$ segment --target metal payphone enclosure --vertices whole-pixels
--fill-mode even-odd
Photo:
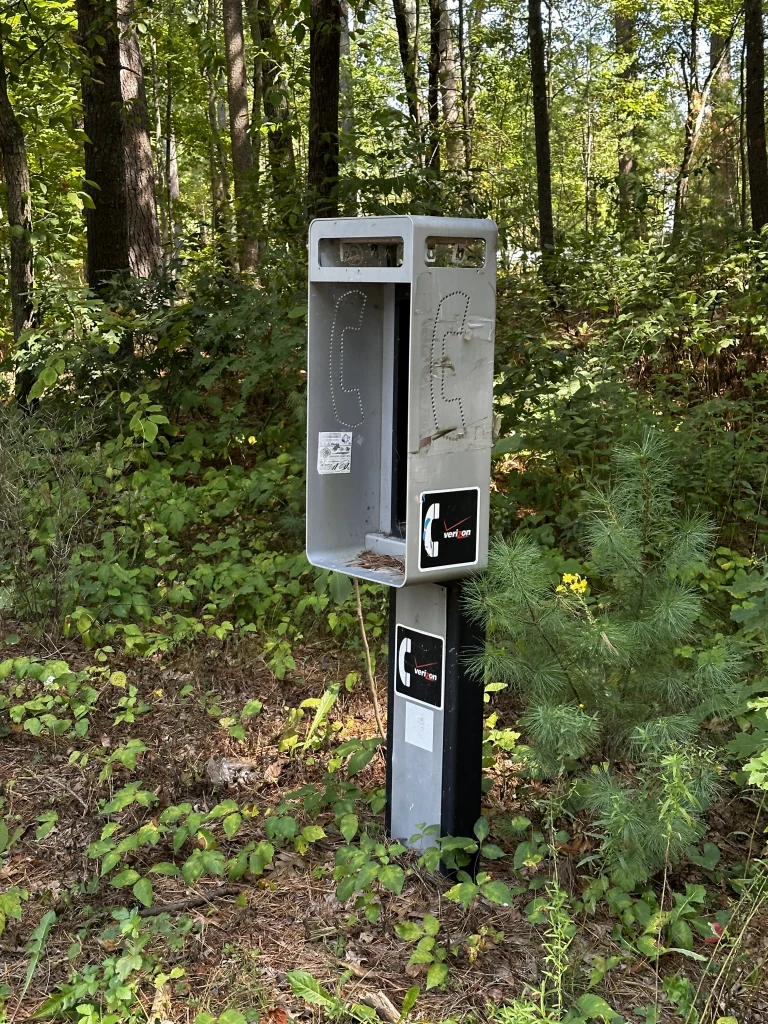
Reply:
[[[309,233],[307,553],[312,565],[397,587],[456,579],[482,569],[487,562],[495,308],[497,225],[485,220],[399,216],[314,220]]]

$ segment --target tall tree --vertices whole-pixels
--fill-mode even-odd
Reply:
[[[711,92],[711,119],[712,137],[711,150],[713,170],[713,196],[717,210],[723,209],[732,218],[735,207],[736,181],[732,126],[733,120],[731,97],[731,38],[712,29],[710,33],[710,45],[709,52],[710,70],[715,69]]]
[[[631,231],[637,228],[634,198],[637,193],[638,166],[637,155],[637,121],[635,113],[630,113],[619,131],[618,174],[617,178],[619,223],[623,231]],[[627,13],[625,9],[614,13],[614,26],[616,53],[619,61],[619,75],[625,95],[623,105],[627,111],[634,111],[633,93],[638,77],[637,44],[637,18],[635,12]]]
[[[746,85],[745,92],[747,146],[752,226],[755,231],[760,231],[768,222],[768,155],[766,151],[764,29],[762,0],[745,0]]]
[[[442,8],[440,0],[429,0],[430,28],[430,41],[428,67],[428,96],[427,100],[429,131],[427,146],[427,166],[436,172],[440,172],[440,112],[439,108],[440,94]]]
[[[296,171],[291,122],[291,111],[289,99],[289,87],[283,71],[284,56],[280,39],[276,31],[272,15],[270,0],[248,0],[249,18],[254,36],[258,32],[261,48],[262,97],[264,118],[269,125],[267,138],[270,171],[276,193],[292,191],[295,186]]]
[[[132,24],[133,2],[128,0],[100,3],[95,0],[77,0],[78,33],[86,54],[82,76],[83,124],[87,140],[85,144],[85,176],[92,205],[86,211],[87,255],[87,281],[97,289],[117,272],[127,270],[139,277],[147,277],[157,268],[160,258],[160,238],[155,201],[155,182],[143,70],[137,34]]]
[[[542,0],[528,0],[528,31],[530,56],[537,178],[537,193],[540,245],[546,274],[554,248],[554,228],[552,202],[550,129],[545,42],[542,24]]]
[[[30,327],[33,321],[33,293],[34,277],[33,248],[31,239],[32,225],[32,211],[30,191],[30,178],[25,137],[9,97],[2,37],[0,33],[0,151],[2,155],[2,167],[6,190],[7,222],[10,229],[10,283],[14,340],[18,342],[21,333]]]
[[[307,180],[310,212],[314,216],[335,216],[338,211],[336,189],[339,167],[339,106],[341,11],[340,0],[311,0],[310,59],[310,83],[308,165]]]
[[[447,0],[440,0],[440,15],[438,39],[439,51],[439,78],[445,134],[445,146],[446,166],[453,168],[461,167],[463,163],[462,130],[462,108],[460,87],[457,78],[452,26]]]
[[[694,156],[700,140],[708,107],[712,85],[730,48],[723,46],[718,60],[711,66],[705,79],[701,84],[699,62],[699,41],[701,10],[699,0],[694,0],[688,31],[688,49],[682,53],[681,71],[686,90],[687,112],[685,124],[685,138],[676,185],[674,211],[673,236],[679,237],[685,216],[690,177]],[[727,37],[729,41],[736,23]]]
[[[249,118],[246,57],[243,24],[242,0],[224,0],[222,5],[227,78],[227,90],[236,220],[238,239],[238,262],[242,271],[253,271],[259,263],[259,239],[256,224],[256,175],[258,169],[255,165],[249,129]]]
[[[414,125],[418,125],[420,120],[418,92],[418,29],[419,7],[417,0],[393,0],[395,18],[401,62],[403,70],[407,105],[410,118]]]
[[[226,155],[221,132],[226,129],[226,107],[220,102],[219,87],[212,58],[216,33],[217,17],[215,0],[207,0],[207,11],[204,37],[201,41],[199,54],[200,66],[207,85],[208,155],[211,196],[211,219],[215,248],[219,257],[228,268],[235,263],[232,245],[233,235],[231,219],[230,184]]]

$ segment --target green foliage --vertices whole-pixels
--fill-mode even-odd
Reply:
[[[523,695],[526,709],[521,721],[531,744],[523,752],[530,772],[540,778],[582,772],[576,798],[590,809],[603,836],[602,851],[608,869],[625,884],[647,878],[668,856],[676,860],[701,832],[701,817],[717,789],[714,758],[698,738],[701,724],[712,715],[726,715],[734,708],[743,660],[731,637],[702,628],[703,599],[695,583],[711,552],[712,526],[705,518],[678,511],[668,449],[659,435],[648,431],[641,443],[616,448],[613,458],[614,475],[607,486],[590,494],[582,520],[583,573],[556,574],[546,553],[526,536],[494,544],[487,575],[467,587],[467,610],[487,626],[486,650],[474,660],[475,673],[511,684]],[[629,758],[638,766],[631,775],[620,772],[616,761]]]
[[[35,736],[43,735],[85,737],[90,727],[90,718],[99,697],[99,690],[92,684],[105,675],[106,670],[99,668],[87,669],[73,673],[65,661],[38,662],[24,657],[6,660],[0,664],[0,715],[6,715],[10,721]]]

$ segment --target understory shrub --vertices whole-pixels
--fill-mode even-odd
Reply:
[[[587,497],[578,540],[583,558],[581,573],[557,574],[550,554],[525,535],[493,544],[487,573],[466,587],[468,611],[487,626],[487,646],[472,659],[475,674],[512,685],[524,700],[522,723],[529,746],[523,748],[529,773],[538,778],[578,776],[571,800],[597,818],[606,866],[620,885],[631,885],[650,876],[668,856],[674,859],[702,832],[702,814],[716,791],[717,770],[714,753],[702,740],[701,725],[712,716],[725,716],[734,704],[743,660],[732,638],[702,625],[703,594],[695,579],[705,566],[713,544],[713,526],[706,517],[678,510],[666,443],[656,432],[648,431],[641,442],[614,449],[610,484]]]

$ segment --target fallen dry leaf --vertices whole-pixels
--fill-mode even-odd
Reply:
[[[289,1018],[285,1010],[280,1007],[276,1007],[265,1015],[261,1017],[261,1024],[288,1024]]]

